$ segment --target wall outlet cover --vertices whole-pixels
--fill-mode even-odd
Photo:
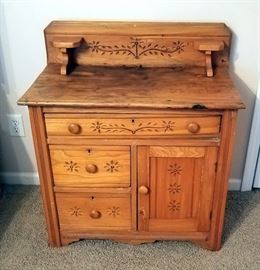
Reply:
[[[8,122],[9,132],[11,136],[25,136],[24,128],[23,123],[22,115],[20,114],[8,114],[7,116]]]

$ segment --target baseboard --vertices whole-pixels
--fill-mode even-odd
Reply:
[[[39,177],[37,173],[29,173],[25,172],[21,173],[15,172],[2,172],[4,173],[0,173],[0,183],[8,184],[13,185],[39,185]]]
[[[8,172],[4,173],[0,173],[0,182],[7,184],[11,184],[30,185],[39,185],[39,177],[37,173],[19,173]],[[231,190],[237,191],[240,190],[241,186],[241,179],[233,178],[232,177],[229,181],[229,185],[228,189]]]
[[[241,190],[241,179],[235,178],[231,178],[230,177],[229,182],[228,190],[239,191]]]

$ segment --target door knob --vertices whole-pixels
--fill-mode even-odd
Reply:
[[[68,127],[69,132],[73,134],[79,134],[81,131],[81,126],[79,124],[71,123]]]
[[[101,216],[101,212],[100,212],[96,210],[92,210],[89,215],[90,215],[91,218],[96,219],[100,218]]]
[[[143,185],[141,186],[140,186],[138,190],[140,194],[145,195],[147,195],[149,192],[149,188]]]
[[[187,129],[190,131],[188,132],[194,133],[198,133],[200,129],[200,125],[199,124],[195,122],[192,122],[188,124]]]
[[[89,173],[96,173],[98,171],[98,167],[94,164],[90,164],[86,165],[86,171]]]

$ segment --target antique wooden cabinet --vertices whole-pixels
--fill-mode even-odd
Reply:
[[[237,109],[245,108],[228,74],[228,56],[230,45],[230,30],[223,24],[91,22],[72,22],[54,21],[45,30],[48,65],[17,104],[29,106],[30,116],[39,172],[45,216],[51,246],[61,246],[80,239],[110,239],[136,244],[165,239],[190,240],[214,251],[220,248]]]

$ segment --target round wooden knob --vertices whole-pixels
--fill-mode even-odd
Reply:
[[[194,133],[198,133],[200,129],[200,125],[199,124],[195,122],[192,122],[188,124],[187,129],[190,131],[188,132]]]
[[[140,194],[141,194],[145,195],[149,193],[149,188],[145,186],[140,186],[138,190]]]
[[[89,173],[96,173],[98,171],[98,167],[94,164],[90,164],[86,165],[86,171]]]
[[[90,215],[91,218],[96,219],[100,218],[101,216],[101,212],[100,212],[96,210],[92,210],[89,215]]]
[[[69,132],[73,134],[79,134],[81,130],[81,126],[79,124],[71,123],[68,127]]]

